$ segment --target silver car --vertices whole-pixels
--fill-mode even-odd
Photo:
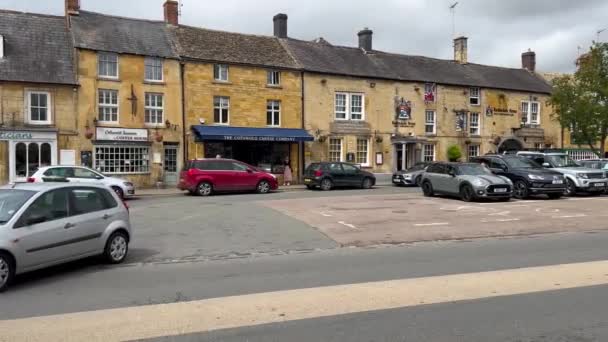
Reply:
[[[424,195],[428,197],[438,194],[451,195],[460,197],[464,201],[468,202],[482,198],[493,198],[505,201],[509,201],[512,194],[513,184],[507,177],[494,175],[488,168],[482,165],[474,163],[434,163],[429,166],[423,175],[421,184]]]
[[[110,188],[100,185],[77,185],[69,183],[24,183],[0,188],[0,292],[6,289],[15,275],[91,256],[102,255],[111,264],[121,263],[126,258],[131,237],[131,229],[128,208]]]
[[[422,174],[425,172],[427,167],[428,167],[429,163],[419,163],[406,170],[398,171],[393,174],[392,179],[393,184],[397,186],[412,185],[419,186],[422,178]]]

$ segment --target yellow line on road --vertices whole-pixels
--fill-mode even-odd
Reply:
[[[263,293],[170,304],[133,307],[12,320],[0,321],[0,341],[121,341],[204,332],[222,329],[235,328],[288,321],[432,304],[452,302],[600,285],[608,285],[608,261],[591,262],[519,269],[374,282]]]

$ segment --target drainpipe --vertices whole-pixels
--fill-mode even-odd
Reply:
[[[305,85],[304,78],[305,74],[303,70],[301,73],[301,127],[305,130],[305,102],[304,98],[305,94],[304,85]],[[305,161],[304,142],[300,142],[299,145],[300,162],[299,173],[299,181],[302,182],[303,180],[303,174],[305,166]]]
[[[183,153],[183,166],[185,166],[187,162],[188,150],[188,144],[186,132],[187,132],[186,122],[185,99],[185,82],[184,78],[185,70],[185,64],[182,62],[180,62],[180,70],[181,92],[181,101],[182,121],[182,125]]]

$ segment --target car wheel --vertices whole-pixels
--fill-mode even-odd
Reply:
[[[435,196],[434,195],[434,193],[432,185],[430,182],[431,181],[427,181],[423,183],[422,184],[422,189],[424,196],[429,197]]]
[[[475,198],[474,190],[473,189],[470,185],[466,184],[461,187],[460,192],[460,196],[463,202],[470,202],[474,200]]]
[[[330,179],[326,178],[321,181],[320,188],[324,191],[328,191],[332,189],[333,187],[333,183]]]
[[[197,187],[196,193],[200,196],[210,196],[213,192],[213,187],[211,183],[207,182],[201,182]]]
[[[514,187],[513,194],[517,199],[525,199],[529,197],[529,192],[528,187],[525,181],[519,180],[514,183]]]
[[[313,185],[306,185],[307,189],[310,190],[314,190],[315,188],[315,186]]]
[[[111,188],[113,189],[113,190],[117,195],[120,199],[124,199],[124,193],[122,189],[119,187],[115,186]]]
[[[123,232],[116,232],[111,235],[106,244],[104,251],[104,257],[107,262],[111,264],[118,264],[123,262],[126,257],[128,253],[128,239],[127,235]]]
[[[572,196],[576,195],[576,186],[574,182],[572,180],[568,179],[566,181],[566,186],[565,195],[568,196]]]
[[[421,176],[417,176],[415,180],[415,184],[416,186],[420,186],[421,184]]]
[[[551,199],[559,199],[564,195],[560,193],[551,193],[553,194],[548,194],[548,198]]]
[[[14,277],[15,273],[15,264],[13,258],[9,255],[5,253],[0,252],[0,293],[6,290],[12,281]]]
[[[256,188],[258,193],[263,194],[270,192],[270,185],[268,181],[264,180],[263,180],[258,183],[257,188]]]
[[[369,178],[365,178],[362,183],[362,189],[370,189],[372,186],[372,180]]]

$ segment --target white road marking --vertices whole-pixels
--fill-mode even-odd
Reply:
[[[560,209],[547,209],[546,212],[550,212],[555,213],[560,212]],[[545,208],[538,208],[537,207],[536,212],[540,213],[541,211],[545,211]]]
[[[352,224],[346,223],[343,221],[339,221],[338,223],[347,227],[353,229],[357,230],[358,228]]]
[[[327,213],[328,212],[320,212],[319,214],[325,217],[332,217],[332,215]]]
[[[585,214],[577,214],[575,215],[571,215],[557,216],[552,217],[554,218],[579,218],[588,216]]]
[[[520,221],[520,219],[518,218],[511,218],[509,219],[505,219],[487,220],[481,220],[481,223],[488,223],[507,222],[511,222]]]
[[[261,293],[177,303],[139,306],[0,321],[0,341],[29,341],[33,342],[126,341],[183,335],[301,320],[436,304],[457,302],[596,286],[608,285],[608,261],[589,262],[464,274],[458,274],[342,285]]]
[[[488,216],[507,216],[512,212],[508,211],[503,211],[501,212],[500,212],[488,214]]]
[[[445,222],[440,222],[438,223],[428,223],[418,224],[414,224],[414,226],[422,227],[427,226],[442,226],[449,225],[449,223]]]

